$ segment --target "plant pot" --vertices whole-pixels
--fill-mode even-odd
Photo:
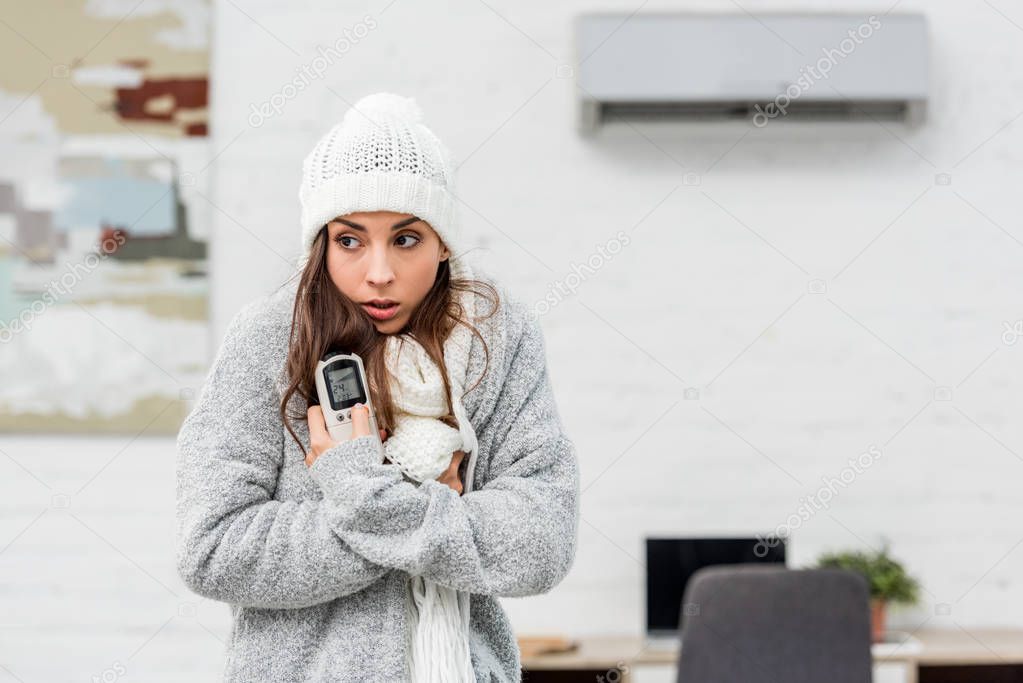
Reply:
[[[872,642],[880,642],[884,639],[884,635],[886,630],[886,603],[883,599],[872,598],[870,603],[871,607],[871,624]]]

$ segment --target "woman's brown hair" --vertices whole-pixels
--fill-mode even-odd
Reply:
[[[291,420],[307,420],[307,414],[288,414],[287,405],[296,392],[310,405],[318,403],[314,374],[317,363],[328,350],[341,350],[359,355],[365,365],[371,399],[375,409],[378,427],[389,430],[393,429],[396,410],[391,395],[383,354],[387,335],[378,332],[370,316],[356,303],[343,294],[330,278],[326,263],[328,240],[325,225],[317,235],[310,249],[310,255],[301,273],[295,298],[286,364],[288,384],[278,408],[284,424],[300,449],[305,450],[291,425]],[[452,278],[448,258],[440,262],[433,286],[412,313],[409,322],[399,333],[408,334],[421,344],[442,373],[449,412],[440,419],[457,428],[450,401],[451,389],[443,356],[443,344],[456,324],[464,324],[482,342],[486,361],[483,373],[466,393],[479,384],[489,367],[489,349],[480,331],[467,320],[476,311],[465,311],[452,292],[472,291],[492,302],[491,310],[479,320],[485,320],[497,312],[500,299],[494,286],[480,280]]]

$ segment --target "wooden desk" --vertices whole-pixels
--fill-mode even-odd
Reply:
[[[885,676],[885,680],[900,680],[909,683],[946,683],[962,681],[981,683],[988,681],[1023,681],[1023,629],[1001,629],[979,628],[964,630],[921,629],[912,635],[921,642],[918,651],[896,645],[874,647],[875,670],[900,664],[906,673],[903,677]],[[614,683],[642,683],[646,680],[673,681],[678,657],[678,648],[668,649],[645,647],[642,637],[624,635],[590,636],[577,639],[579,647],[573,652],[522,657],[523,679],[525,683],[565,682],[578,681]],[[653,670],[659,673],[642,676],[637,672]]]

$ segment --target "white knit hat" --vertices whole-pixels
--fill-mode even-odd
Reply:
[[[362,97],[318,142],[304,160],[299,195],[301,206],[302,246],[298,269],[305,268],[313,241],[320,229],[335,217],[358,211],[384,210],[412,214],[429,223],[450,251],[450,265],[455,278],[464,275],[459,254],[459,230],[455,198],[453,194],[454,168],[449,150],[422,122],[422,111],[413,98],[382,92]]]

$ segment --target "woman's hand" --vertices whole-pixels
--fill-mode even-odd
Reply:
[[[449,468],[436,479],[441,483],[446,484],[456,491],[460,496],[463,491],[463,485],[459,473],[459,466],[465,454],[462,450],[458,450],[453,453],[453,457]]]
[[[307,409],[307,418],[310,435],[310,450],[306,453],[305,464],[310,467],[321,454],[338,443],[330,435],[326,427],[325,419],[320,405],[313,405]],[[350,440],[370,435],[369,416],[369,409],[364,405],[358,404],[352,408],[352,422],[353,428]],[[386,430],[380,429],[380,436],[382,443],[387,437]]]
[[[310,434],[310,450],[306,453],[305,462],[307,466],[311,466],[322,453],[337,444],[327,430],[325,420],[323,416],[321,406],[313,405],[308,408],[307,417]],[[459,473],[459,467],[465,454],[463,450],[458,450],[453,453],[452,461],[447,470],[436,478],[438,482],[448,485],[460,495],[463,491],[463,486]],[[366,406],[358,404],[352,408],[352,419],[353,429],[349,440],[370,435],[369,412]],[[386,430],[380,428],[380,438],[383,443],[387,438]]]

